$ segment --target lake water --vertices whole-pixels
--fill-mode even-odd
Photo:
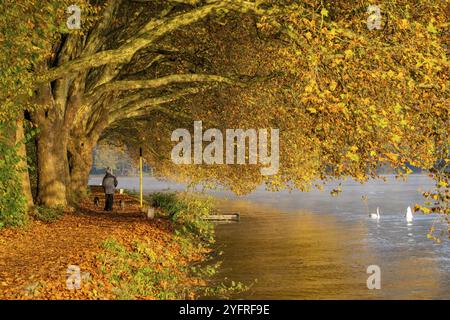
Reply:
[[[237,223],[218,224],[216,228],[218,250],[223,251],[221,258],[223,262],[217,282],[226,278],[252,285],[250,290],[233,297],[245,299],[450,299],[450,241],[446,240],[448,235],[442,236],[442,243],[438,244],[426,237],[433,223],[439,228],[447,230],[444,222],[432,215],[416,214],[413,223],[407,223],[404,216],[407,207],[423,201],[421,192],[432,188],[434,182],[424,175],[411,175],[406,183],[389,176],[388,182],[371,181],[363,185],[352,181],[343,182],[343,192],[337,197],[332,197],[329,192],[335,185],[328,186],[324,191],[313,190],[307,193],[285,191],[273,193],[260,188],[246,197],[238,197],[226,192],[211,192],[220,199],[218,206],[225,211],[240,211],[242,220]],[[158,181],[147,176],[144,180],[145,193],[165,189],[182,190],[184,185]],[[369,276],[366,272],[369,265],[378,265],[381,271],[381,290],[369,290],[365,282]],[[138,190],[138,178],[119,178],[119,187]],[[374,212],[380,206],[381,217],[380,221],[368,219],[368,212],[362,196],[368,196],[369,211]],[[91,184],[99,183],[102,178],[92,177]]]

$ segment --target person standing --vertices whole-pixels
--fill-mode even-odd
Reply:
[[[118,183],[117,178],[112,174],[112,170],[109,166],[106,170],[106,173],[103,179],[102,184],[105,194],[105,206],[104,210],[107,211],[112,211],[113,209],[113,205],[115,188],[117,187]]]

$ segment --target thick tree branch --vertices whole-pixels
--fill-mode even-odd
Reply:
[[[129,39],[128,42],[117,49],[103,51],[91,55],[78,58],[51,70],[44,74],[39,80],[40,82],[49,81],[62,77],[68,74],[90,68],[98,67],[107,64],[119,64],[129,62],[135,53],[139,50],[153,43],[158,39],[168,33],[176,29],[193,23],[207,16],[217,9],[224,6],[221,4],[211,4],[190,11],[186,13],[178,15],[172,18],[152,20],[144,26],[142,30],[135,36]]]
[[[194,23],[204,18],[219,9],[228,9],[243,12],[247,12],[252,11],[257,14],[263,14],[264,10],[258,7],[259,2],[254,3],[240,0],[222,0],[220,1],[210,1],[208,4],[177,16],[160,19],[153,19],[146,24],[136,36],[132,37],[124,44],[117,49],[108,50],[100,52],[87,56],[83,56],[50,70],[37,80],[40,82],[51,81],[63,77],[68,74],[91,68],[99,67],[106,64],[123,64],[129,62],[137,51],[154,43],[158,39],[167,34],[177,29]]]
[[[185,96],[198,93],[205,88],[196,87],[194,88],[189,88],[185,89],[159,97],[144,98],[140,95],[136,94],[131,96],[127,99],[119,101],[117,104],[113,105],[109,108],[98,110],[98,113],[103,114],[103,117],[91,117],[86,128],[90,135],[103,130],[114,123],[121,120],[135,117],[147,114],[152,111],[158,106],[167,103],[175,101]],[[130,103],[125,104],[126,100]]]
[[[91,33],[88,36],[85,47],[83,51],[82,56],[88,56],[98,51],[104,43],[105,39],[105,34],[110,27],[116,13],[123,0],[108,0],[105,5],[102,18],[93,29]]]
[[[193,94],[199,93],[203,89],[197,87],[195,88],[190,88],[181,90],[171,94],[166,95],[159,97],[154,97],[141,100],[137,101],[126,106],[118,109],[112,112],[109,118],[109,124],[121,119],[135,117],[134,113],[139,112],[144,112],[150,107],[172,102],[188,95]]]
[[[94,118],[98,118],[100,112],[102,112],[104,103],[99,103],[100,97],[104,97],[105,94],[114,91],[120,91],[142,89],[156,89],[173,84],[204,82],[213,82],[239,85],[243,85],[243,83],[226,77],[216,75],[194,74],[177,74],[149,80],[139,80],[119,81],[108,83],[98,87],[93,93],[85,96],[74,118],[74,122],[84,123],[84,126],[90,126],[85,122],[92,123]],[[136,94],[122,99],[117,103],[125,105],[138,99],[143,95],[140,94]],[[98,103],[98,108],[91,108]]]
[[[154,79],[146,80],[127,80],[111,82],[98,87],[94,92],[86,96],[85,103],[90,104],[96,101],[104,94],[108,92],[115,91],[133,90],[142,89],[155,89],[174,84],[202,82],[215,82],[243,86],[244,83],[224,76],[203,74],[174,74],[176,75],[171,75]]]

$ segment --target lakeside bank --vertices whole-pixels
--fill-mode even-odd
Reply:
[[[91,196],[80,203],[79,209],[74,212],[66,212],[52,222],[33,221],[23,228],[9,228],[0,230],[0,298],[5,299],[195,299],[201,296],[225,294],[229,287],[220,284],[212,288],[208,281],[216,272],[216,266],[208,263],[211,253],[209,246],[211,239],[195,231],[195,221],[190,219],[179,212],[164,214],[171,202],[166,203],[159,218],[148,220],[140,213],[138,200],[127,195],[117,196],[116,201],[122,196],[127,197],[128,203],[124,210],[118,210],[117,204],[114,212],[108,213],[102,211],[102,206],[95,206]],[[79,279],[69,271],[70,265],[79,270]],[[186,207],[192,209],[202,205],[201,199]],[[68,282],[71,278],[75,287],[79,284],[79,288],[68,288]],[[173,204],[173,210],[183,208],[178,202]],[[178,214],[180,218],[174,219],[173,214]]]

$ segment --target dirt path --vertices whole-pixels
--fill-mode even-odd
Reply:
[[[39,222],[34,222],[25,229],[7,229],[0,231],[0,299],[28,299],[32,298],[45,299],[78,299],[94,298],[98,292],[109,290],[104,287],[103,275],[99,271],[99,264],[96,257],[101,250],[101,242],[111,237],[124,240],[128,242],[137,237],[148,237],[163,244],[169,242],[172,237],[171,226],[167,221],[157,219],[149,221],[140,214],[137,202],[132,197],[125,195],[117,195],[115,201],[120,199],[127,200],[127,204],[124,210],[117,210],[118,205],[115,203],[116,211],[108,213],[102,211],[103,203],[102,197],[100,207],[95,207],[91,198],[83,202],[80,211],[70,214],[66,214],[62,219],[50,224]],[[68,290],[66,286],[66,274],[68,265],[77,265],[86,276],[93,280],[82,286],[81,290]]]

